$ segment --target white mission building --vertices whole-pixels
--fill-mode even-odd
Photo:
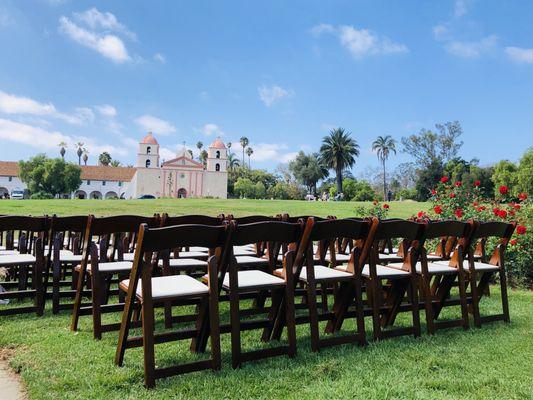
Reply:
[[[81,166],[82,172],[81,176],[82,184],[75,193],[69,195],[73,198],[87,199],[120,198],[126,199],[135,198],[144,195],[152,195],[156,197],[172,197],[176,198],[201,197],[227,198],[227,149],[223,142],[218,138],[209,146],[206,167],[201,163],[193,159],[188,151],[184,149],[171,160],[160,162],[159,145],[152,133],[148,133],[139,144],[136,167],[132,168],[104,166]],[[6,193],[10,195],[15,190],[24,190],[27,186],[18,178],[19,170],[17,162],[0,161],[0,197],[4,197]]]

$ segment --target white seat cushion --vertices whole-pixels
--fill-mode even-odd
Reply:
[[[15,255],[19,254],[19,251],[17,250],[1,250],[0,252],[0,256]]]
[[[441,260],[442,258],[441,256],[434,254],[427,254],[427,259],[430,260]]]
[[[353,275],[347,272],[346,272],[339,269],[335,269],[320,265],[314,265],[315,281],[334,280],[339,280],[350,279]],[[307,272],[306,267],[302,267],[300,275],[300,280],[307,282]]]
[[[61,262],[66,262],[64,263],[71,262],[81,262],[82,258],[81,254],[78,255],[74,255],[70,250],[60,250],[59,258]]]
[[[382,277],[396,278],[409,276],[409,272],[395,268],[390,268],[386,266],[376,265],[377,276]],[[365,265],[362,272],[362,275],[368,277],[370,276],[370,270],[368,265]]]
[[[252,257],[256,255],[255,251],[251,249],[235,248],[233,250],[234,255],[237,256],[252,256]]]
[[[199,252],[203,252],[207,253],[209,250],[210,249],[206,247],[196,246],[191,246],[190,248],[189,246],[189,251]]]
[[[170,267],[179,268],[188,268],[203,267],[207,267],[208,264],[207,261],[204,261],[196,259],[186,258],[179,258],[177,259],[169,259],[169,263]],[[159,266],[163,266],[163,260],[159,260]]]
[[[16,253],[18,254],[12,254],[0,255],[0,265],[26,264],[33,263],[37,260],[36,259],[33,255],[29,254],[20,254]]]
[[[207,258],[208,254],[206,252],[200,251],[180,251],[179,253],[179,257],[182,258]]]
[[[401,260],[404,258],[396,254],[387,254],[379,253],[378,256],[379,260],[387,261],[388,260]]]
[[[495,265],[478,262],[474,262],[474,269],[477,271],[487,272],[492,271],[498,271],[499,267]],[[470,267],[468,262],[465,262],[463,265],[464,270],[468,271]],[[441,265],[442,263],[446,263],[446,261],[438,261],[434,263]]]
[[[281,286],[285,285],[285,281],[280,278],[262,271],[256,270],[250,270],[246,271],[238,271],[238,284],[239,288],[247,288],[256,287]],[[229,289],[229,273],[226,273],[224,278],[223,285],[224,289]]]
[[[119,261],[115,262],[99,263],[98,268],[100,272],[110,273],[117,272],[123,272],[131,270],[133,263],[129,261]],[[89,263],[88,263],[87,268],[90,272],[91,268],[91,264]]]
[[[433,263],[428,263],[428,270],[429,274],[456,274],[458,270],[456,268],[450,267],[447,261],[441,264]],[[416,272],[421,275],[422,269],[421,263],[417,263],[416,268]],[[401,268],[402,263],[392,263],[387,265],[391,266]]]
[[[208,293],[208,287],[195,279],[187,275],[173,275],[171,276],[156,277],[151,279],[152,293],[152,298],[157,300],[187,296],[191,296],[204,295]],[[139,282],[136,289],[136,294],[138,298],[142,299],[142,291],[141,282]],[[129,285],[129,279],[128,279],[121,282],[121,289],[127,292]]]
[[[268,260],[264,258],[262,258],[251,256],[243,255],[245,256],[237,256],[236,259],[238,264],[242,264],[244,265],[249,264],[253,264],[268,265]]]
[[[134,255],[136,254],[132,253],[123,253],[123,260],[126,261],[133,261],[134,259]]]
[[[346,254],[339,253],[335,254],[335,260],[338,262],[346,262],[350,260],[350,254]],[[328,255],[324,258],[328,261],[331,261],[331,257],[328,252]]]

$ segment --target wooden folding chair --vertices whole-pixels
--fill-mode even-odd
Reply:
[[[195,246],[204,246],[210,248],[227,248],[229,239],[227,226],[183,225],[151,229],[144,223],[140,228],[133,267],[129,279],[120,282],[120,289],[127,293],[114,364],[122,366],[126,349],[143,346],[144,355],[144,382],[146,387],[154,388],[156,379],[206,369],[219,370],[221,366],[217,275],[218,271],[217,258],[212,255],[208,261],[208,286],[187,275],[152,277],[152,271],[157,260],[153,253],[164,252],[168,258],[168,251],[174,247]],[[209,334],[211,345],[211,359],[167,367],[155,368],[155,344],[187,339],[198,340],[200,332],[204,327]],[[168,301],[191,300],[200,301],[200,310],[195,328],[170,332],[155,333],[154,306]],[[140,304],[142,312],[142,337],[129,337],[134,308]]]
[[[307,307],[309,312],[308,316],[298,317],[297,323],[310,323],[311,345],[313,351],[318,351],[320,347],[357,342],[361,345],[366,345],[361,279],[362,264],[366,260],[374,232],[379,221],[375,218],[371,220],[351,219],[332,219],[315,222],[313,218],[308,218],[306,224],[306,231],[310,231],[308,235],[304,233],[293,268],[295,280],[297,279],[305,285],[307,292]],[[351,303],[355,303],[356,330],[339,337],[320,338],[319,331],[319,321],[327,321],[326,332],[332,333],[340,330],[349,307]],[[335,288],[333,311],[318,313],[316,287],[318,283],[326,284]],[[350,240],[355,243],[350,252],[350,257],[346,265],[335,263],[336,244],[339,237]],[[313,257],[313,245],[315,241],[328,243],[333,262],[328,265],[316,263]],[[279,337],[281,324],[277,324],[272,336],[275,338]],[[284,277],[285,270],[277,269],[276,274]]]
[[[39,316],[43,315],[45,301],[44,297],[43,274],[46,262],[44,248],[50,224],[49,217],[3,216],[0,219],[0,232],[5,232],[9,237],[6,244],[7,249],[0,252],[0,268],[7,269],[7,280],[2,285],[6,291],[0,292],[0,300],[9,299],[17,299],[22,300],[28,298],[33,299],[34,306],[12,307],[3,306],[0,310],[0,315],[9,315],[34,312]],[[18,231],[17,249],[14,249],[16,231]]]
[[[438,221],[427,223],[424,229],[424,233],[420,242],[420,258],[416,265],[415,271],[419,277],[419,291],[425,306],[427,328],[428,334],[433,334],[439,329],[460,326],[467,330],[469,326],[467,300],[465,285],[465,275],[463,265],[464,255],[469,247],[469,242],[474,225],[473,220],[468,223],[459,221]],[[449,261],[429,261],[426,249],[423,244],[428,240],[440,238],[443,252],[450,237],[455,239],[456,244],[453,256]],[[462,318],[453,320],[437,321],[443,307],[460,305]],[[450,298],[450,291],[456,282],[459,290],[459,301]],[[400,267],[400,263],[390,265]]]
[[[422,237],[424,225],[409,221],[399,220],[381,220],[375,233],[369,259],[368,266],[364,266],[362,273],[363,280],[366,285],[367,300],[371,308],[373,324],[373,334],[374,340],[380,340],[386,338],[402,335],[412,334],[416,337],[420,336],[420,326],[417,281],[417,276],[414,267],[419,257],[418,241]],[[380,265],[379,254],[380,241],[392,239],[401,239],[399,254],[403,254],[403,260],[398,267],[387,265]],[[401,328],[383,329],[393,325],[398,312],[410,311],[412,315],[412,326]],[[386,286],[382,285],[385,280]]]
[[[472,237],[472,244],[479,240],[485,248],[488,239],[493,238],[499,239],[497,244],[490,257],[484,259],[488,261],[477,261],[475,255],[475,248],[471,246],[468,253],[468,263],[467,276],[470,286],[472,300],[471,309],[474,319],[474,323],[476,327],[480,327],[483,322],[489,322],[501,320],[508,323],[510,322],[509,309],[507,291],[507,283],[504,252],[516,226],[515,222],[510,224],[502,222],[476,222],[475,228]],[[484,316],[480,316],[479,303],[483,294],[488,293],[489,284],[496,274],[498,274],[501,294],[502,308],[502,314]],[[486,250],[483,247],[482,254],[486,254]]]
[[[120,323],[115,323],[103,325],[101,319],[102,313],[122,311],[124,305],[119,297],[119,303],[113,304],[108,303],[111,292],[111,285],[123,276],[128,276],[132,267],[132,261],[123,261],[123,240],[125,235],[138,230],[141,224],[145,223],[152,227],[157,227],[161,224],[159,216],[150,217],[126,215],[99,218],[89,215],[84,239],[82,261],[75,269],[78,274],[75,298],[71,322],[71,330],[75,332],[78,328],[78,323],[80,315],[92,315],[93,323],[93,335],[95,339],[101,339],[102,333],[119,329]],[[87,278],[90,278],[91,296],[91,305],[82,306],[82,298],[84,294],[84,287]],[[99,243],[98,247],[93,241],[93,237],[99,237]]]
[[[83,244],[87,226],[88,216],[75,216],[59,217],[55,215],[51,217],[49,238],[48,243],[48,259],[45,280],[46,293],[52,297],[52,310],[55,315],[61,310],[72,310],[73,303],[60,303],[61,298],[74,298],[76,292],[77,274],[74,268],[81,263],[82,259]],[[51,293],[47,292],[51,283]]]
[[[231,331],[232,355],[232,368],[239,368],[243,362],[281,355],[296,356],[296,337],[294,317],[294,296],[292,266],[297,249],[295,247],[300,241],[303,231],[303,223],[290,223],[278,221],[259,222],[240,225],[234,221],[230,221],[230,226],[233,231],[229,256],[224,258],[227,264],[219,272],[219,288],[229,293],[230,307],[230,325],[221,327],[222,333]],[[275,266],[278,255],[284,244],[290,244],[283,260],[283,264],[286,274],[284,279],[260,269],[242,269],[236,257],[232,254],[234,246],[241,246],[255,243],[267,243],[266,256],[269,260],[270,267]],[[276,317],[280,312],[284,314],[287,328],[288,344],[252,351],[243,351],[241,345],[241,331],[259,329],[263,329],[262,341],[268,341]],[[247,294],[258,295],[256,294],[270,292],[272,301],[268,314],[268,318],[259,320],[257,318],[241,321],[240,304],[240,299]]]

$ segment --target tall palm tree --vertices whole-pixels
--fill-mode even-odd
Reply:
[[[67,143],[63,141],[61,141],[58,145],[60,148],[60,154],[63,160],[66,152]]]
[[[249,139],[248,138],[243,136],[244,137],[241,137],[239,141],[241,146],[242,146],[242,159],[244,165],[244,160],[245,160],[244,156],[246,145],[247,147],[249,143]]]
[[[227,142],[226,146],[229,150],[231,148],[232,144],[232,142]]]
[[[79,162],[79,165],[81,165],[81,157],[83,153],[83,148],[84,144],[83,142],[79,142],[76,144],[77,150],[77,154]]]
[[[83,150],[83,157],[84,165],[87,165],[88,157],[88,153],[89,153],[87,149],[85,147]]]
[[[329,136],[324,136],[320,150],[321,158],[324,164],[329,168],[335,170],[337,189],[338,193],[342,193],[343,169],[352,167],[355,163],[355,158],[359,156],[359,146],[356,141],[357,140],[351,138],[351,133],[347,132],[344,128],[339,127],[330,131]]]
[[[251,168],[250,158],[253,153],[253,149],[250,147],[249,146],[246,150],[246,155],[247,153],[249,161],[248,165],[249,164],[248,166],[250,170]]]
[[[203,142],[199,141],[196,144],[197,149],[198,147],[199,153],[199,157],[197,158],[201,159],[200,158],[201,151],[203,147]]]
[[[121,166],[121,162],[120,161],[115,159],[116,160],[112,160],[109,165],[113,167],[117,167]]]
[[[372,150],[377,152],[378,160],[382,163],[383,169],[383,187],[384,195],[383,199],[386,200],[387,198],[386,173],[386,162],[391,152],[396,154],[396,150],[395,146],[396,142],[389,134],[384,137],[379,135],[372,145]]]
[[[233,171],[236,167],[240,166],[240,162],[238,158],[236,157],[234,153],[229,153],[228,158],[228,167],[229,171]]]

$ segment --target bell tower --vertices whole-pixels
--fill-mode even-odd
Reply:
[[[159,168],[159,145],[157,141],[153,136],[152,132],[149,132],[141,141],[139,145],[139,150],[137,156],[137,168]]]
[[[225,145],[219,137],[208,147],[207,171],[214,172],[227,172],[227,149]]]

